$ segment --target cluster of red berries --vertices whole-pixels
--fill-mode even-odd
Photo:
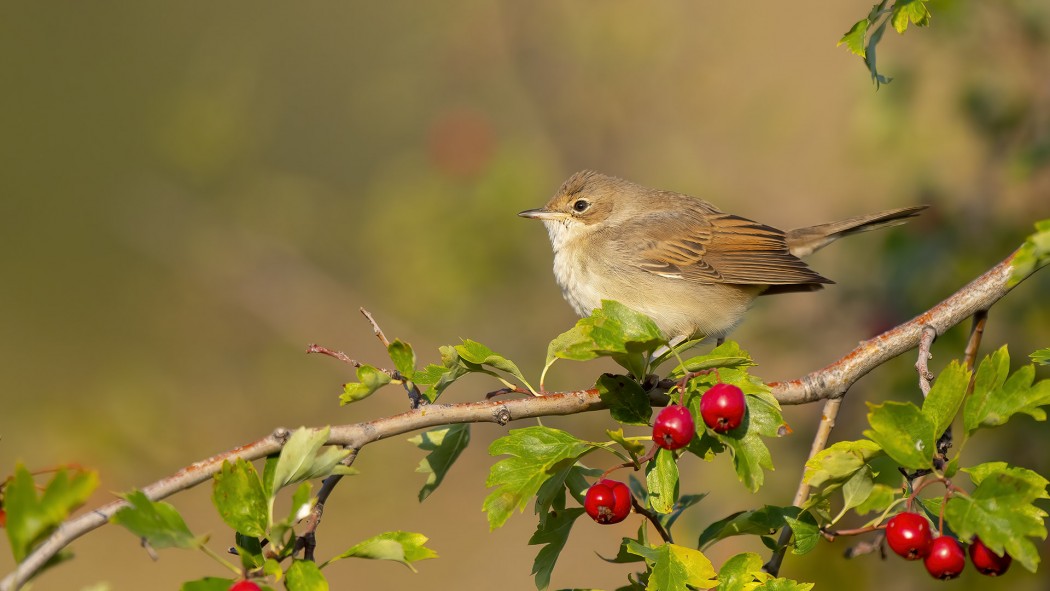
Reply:
[[[935,578],[944,580],[953,579],[961,573],[966,564],[965,555],[961,544],[956,538],[945,535],[934,537],[928,520],[920,514],[909,512],[901,512],[887,522],[885,531],[886,541],[894,552],[908,560],[922,559],[929,574]],[[1013,560],[1005,551],[1002,556],[995,554],[978,538],[974,538],[969,547],[970,560],[982,575],[997,576],[1005,573]]]
[[[742,423],[746,410],[744,394],[737,386],[718,383],[702,395],[700,405],[701,416],[707,426],[718,433],[725,433],[736,428]],[[602,478],[588,489],[584,503],[585,512],[598,524],[613,524],[624,520],[630,512],[632,503],[630,490],[623,482]],[[658,415],[654,424],[652,438],[657,446],[670,450],[682,449],[691,442],[696,432],[695,422],[689,410],[681,405],[671,405],[664,408]]]

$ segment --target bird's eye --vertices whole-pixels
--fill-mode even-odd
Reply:
[[[579,199],[573,203],[573,208],[576,212],[581,213],[585,211],[590,207],[590,203],[584,199]]]

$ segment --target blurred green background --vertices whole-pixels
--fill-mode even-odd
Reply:
[[[1008,254],[1050,210],[1050,6],[1041,0],[933,4],[933,28],[884,37],[879,66],[896,81],[875,91],[860,60],[834,44],[871,2],[795,3],[456,1],[422,3],[6,2],[0,20],[0,404],[0,473],[21,461],[36,469],[74,462],[99,469],[103,484],[94,504],[283,426],[350,423],[403,411],[404,394],[392,388],[352,407],[338,408],[337,395],[352,371],[332,359],[302,353],[314,341],[381,365],[385,354],[356,310],[369,308],[389,336],[411,341],[423,362],[437,360],[435,347],[467,336],[485,343],[537,377],[548,341],[575,321],[552,278],[550,248],[541,225],[515,217],[517,211],[543,204],[566,176],[584,167],[703,197],[735,213],[787,229],[892,207],[928,202],[934,209],[906,227],[849,239],[812,258],[813,266],[839,284],[818,293],[761,300],[734,337],[753,353],[766,380],[793,378],[831,362],[861,340],[926,309]],[[422,454],[400,439],[368,446],[355,465],[364,472],[338,487],[319,533],[321,559],[384,530],[405,529],[426,533],[442,559],[421,563],[418,576],[395,564],[345,561],[327,570],[334,588],[531,589],[533,516],[519,516],[491,535],[481,511],[489,442],[505,430],[484,424],[444,485],[422,506],[415,501],[424,476],[412,473]],[[226,574],[200,553],[163,551],[155,564],[124,530],[107,526],[72,545],[78,559],[42,576],[35,589],[74,589],[105,580],[115,589],[173,588],[189,578]],[[712,493],[677,529],[681,541],[730,511],[790,502],[820,408],[788,409],[794,436],[772,444],[776,470],[759,496],[743,495],[727,460],[685,463],[683,491]],[[789,557],[782,573],[830,589],[924,589],[936,585],[920,566],[869,556],[846,562],[842,540],[802,559]],[[1047,272],[1019,288],[991,311],[984,352],[1009,340],[1016,365],[1033,349],[1050,345]],[[638,525],[634,519],[608,529],[578,522],[554,575],[554,586],[617,587],[631,568],[601,563]],[[967,447],[967,463],[998,457],[1050,474],[1045,424],[1018,419]],[[915,398],[913,358],[901,358],[854,387],[833,438],[859,438],[867,400]],[[202,486],[174,499],[196,533],[217,532],[215,550],[231,543]],[[968,571],[953,588],[1044,589],[1047,580],[1016,568],[1000,581]],[[606,365],[561,363],[553,369],[548,387],[586,387]],[[588,416],[544,421],[596,439],[611,425],[607,418]],[[445,401],[474,401],[496,386],[478,376],[447,392]],[[964,327],[937,341],[933,369],[962,354]],[[741,550],[766,552],[755,542],[726,541],[710,552],[716,563]],[[5,547],[0,572],[12,567]]]

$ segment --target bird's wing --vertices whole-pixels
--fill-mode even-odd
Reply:
[[[810,285],[832,282],[812,270],[801,260],[788,252],[785,233],[777,229],[737,216],[716,211],[710,212],[686,211],[664,216],[649,216],[636,222],[645,226],[644,234],[648,238],[637,252],[635,259],[641,269],[665,277],[707,283],[751,284],[758,285]]]

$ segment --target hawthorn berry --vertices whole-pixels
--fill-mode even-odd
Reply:
[[[606,479],[601,479],[589,488],[585,496],[584,507],[588,515],[599,524],[613,524],[623,521],[631,511],[632,498],[629,488],[623,482]]]
[[[661,410],[654,424],[652,437],[657,446],[670,450],[679,449],[689,444],[695,433],[695,423],[688,409],[681,405],[670,405]]]
[[[934,540],[930,528],[930,524],[925,517],[916,513],[908,512],[902,512],[890,519],[887,523],[885,534],[887,542],[894,552],[908,560],[915,560],[926,557],[929,553]]]
[[[700,405],[701,414],[705,424],[713,430],[719,433],[725,433],[739,426],[743,420],[746,410],[745,396],[740,388],[733,385],[720,383],[714,385],[702,395]]]
[[[979,538],[975,537],[969,548],[969,556],[975,568],[982,574],[989,576],[999,576],[1006,572],[1012,562],[1012,557],[1004,551],[1001,556],[996,554],[982,542]]]
[[[243,580],[234,583],[229,589],[228,591],[261,591],[261,588],[255,583],[247,580]]]
[[[935,578],[943,580],[955,579],[961,573],[965,566],[965,555],[959,542],[951,536],[943,535],[933,540],[929,553],[924,560],[924,564],[928,572]]]

